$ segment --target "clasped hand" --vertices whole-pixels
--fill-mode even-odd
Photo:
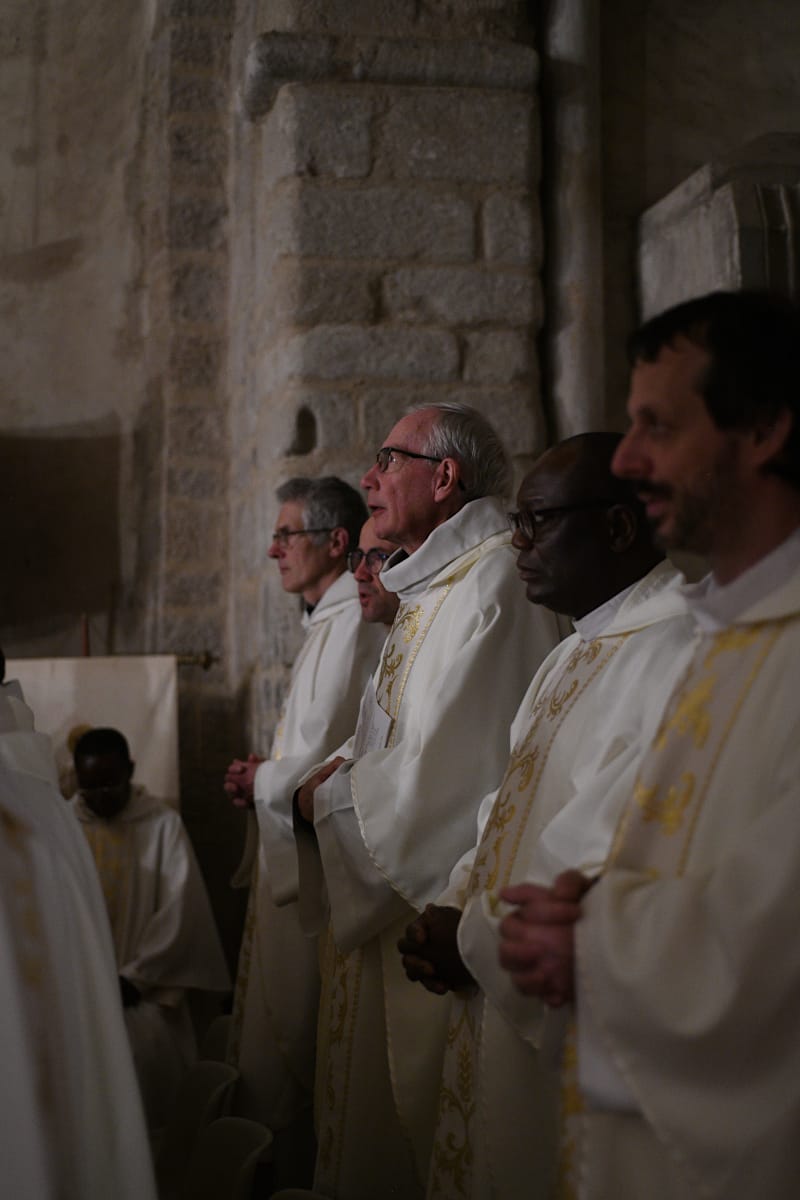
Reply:
[[[574,1000],[574,927],[581,914],[581,899],[593,882],[577,871],[569,870],[558,876],[550,888],[525,883],[504,888],[499,892],[502,899],[515,906],[515,911],[506,916],[499,926],[500,940],[499,957],[501,966],[510,972],[514,985],[524,994],[537,996],[550,1007],[560,1007]]]

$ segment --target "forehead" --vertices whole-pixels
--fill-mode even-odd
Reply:
[[[678,337],[673,344],[663,347],[654,361],[650,362],[640,360],[632,368],[629,407],[632,411],[642,407],[665,406],[675,409],[688,409],[695,406],[705,407],[701,389],[703,379],[711,360],[708,351],[683,337]]]
[[[76,757],[76,770],[82,774],[94,774],[108,776],[114,776],[125,772],[127,767],[126,759],[116,751],[106,751],[100,754],[96,753],[80,754]]]
[[[579,470],[574,455],[556,449],[547,453],[539,460],[522,482],[519,489],[517,499],[519,507],[531,509],[553,506],[571,502],[582,495],[590,486],[586,473]]]
[[[282,504],[276,519],[276,529],[284,528],[291,529],[303,528],[305,514],[303,504],[299,501],[288,501]]]
[[[435,412],[430,409],[423,409],[406,415],[397,422],[391,430],[383,444],[397,447],[418,450],[423,443],[435,419]]]

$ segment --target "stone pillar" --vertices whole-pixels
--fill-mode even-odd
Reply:
[[[338,473],[356,484],[394,420],[411,404],[457,397],[485,411],[504,435],[521,471],[545,442],[534,341],[543,317],[539,278],[541,232],[536,193],[540,166],[535,54],[528,45],[511,42],[279,32],[264,34],[251,44],[243,72],[235,190],[237,209],[251,211],[251,223],[234,250],[233,289],[232,437],[232,623],[234,680],[250,695],[249,712],[264,751],[298,641],[298,622],[264,556],[276,509],[272,494],[277,483],[290,474]]]
[[[150,649],[187,655],[209,653],[214,660],[209,670],[192,664],[180,668],[179,713],[182,812],[205,875],[221,932],[232,963],[235,959],[243,902],[242,894],[231,890],[229,881],[241,851],[241,821],[222,793],[223,771],[233,755],[247,753],[228,679],[228,486],[229,478],[227,344],[228,340],[230,91],[229,76],[233,0],[166,0],[154,52],[160,59],[161,96],[153,98],[159,190],[147,212],[152,326],[148,338],[159,348],[160,370],[152,382],[154,412],[145,440],[161,462],[160,474],[153,477],[159,489],[150,502],[160,524],[157,601],[149,637]]]
[[[773,134],[752,141],[731,157],[704,166],[642,215],[639,228],[638,259],[641,315],[645,318],[669,306],[718,288],[767,287],[800,295],[800,134]]]
[[[603,226],[600,58],[600,26],[597,0],[554,0],[543,7],[542,34],[543,90],[547,97],[544,119],[545,172],[543,184],[545,211],[547,325],[544,340],[547,409],[557,438],[605,426]]]

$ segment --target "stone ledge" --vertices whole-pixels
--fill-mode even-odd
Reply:
[[[417,86],[475,88],[532,91],[538,79],[538,57],[533,49],[524,45],[496,42],[461,41],[443,42],[421,39],[340,38],[273,32],[257,37],[248,52],[241,92],[243,112],[254,121],[270,111],[280,87],[287,82],[341,81]]]

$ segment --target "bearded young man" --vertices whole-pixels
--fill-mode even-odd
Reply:
[[[578,871],[565,872],[550,889],[523,884],[502,893],[517,908],[501,925],[501,960],[520,990],[553,1006],[574,1005],[574,1039],[565,1062],[564,1092],[571,1097],[562,1134],[564,1180],[580,1200],[722,1198],[752,1200],[793,1195],[800,1167],[800,1038],[796,1016],[800,990],[800,957],[796,949],[800,855],[797,815],[800,771],[800,718],[795,693],[800,654],[800,316],[789,301],[758,293],[717,293],[673,308],[648,322],[631,340],[630,428],[614,459],[617,473],[634,481],[660,544],[705,555],[712,574],[686,592],[697,630],[695,651],[639,768],[608,865],[594,886]]]

